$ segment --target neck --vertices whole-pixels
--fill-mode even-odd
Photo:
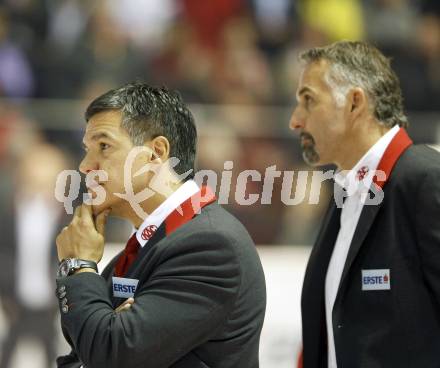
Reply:
[[[340,152],[339,159],[335,162],[339,169],[344,170],[351,170],[376,142],[391,129],[384,126],[375,121],[366,121],[357,125],[361,128],[351,131],[349,137],[344,138],[344,143],[345,149]]]
[[[135,228],[139,228],[147,217],[152,214],[155,210],[171,196],[183,183],[179,182],[180,183],[171,184],[167,193],[161,194],[156,192],[154,195],[147,199],[139,205],[146,216],[140,217],[141,213],[137,213],[137,212],[128,202],[126,203],[127,207],[125,213],[123,217],[132,223]]]

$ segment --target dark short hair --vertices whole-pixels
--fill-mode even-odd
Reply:
[[[165,136],[170,141],[170,157],[177,157],[180,161],[174,169],[178,175],[192,169],[191,173],[186,179],[194,178],[194,167],[197,139],[197,133],[193,116],[184,103],[179,93],[163,87],[159,88],[150,86],[144,83],[136,82],[124,85],[116,89],[111,90],[96,98],[87,108],[85,114],[86,121],[99,112],[110,110],[120,110],[122,114],[121,126],[126,129],[134,145],[141,146],[147,141],[159,136]]]
[[[300,55],[300,59],[308,63],[324,60],[330,63],[329,80],[335,89],[345,86],[358,87],[363,88],[372,102],[373,106],[374,115],[379,122],[388,127],[396,125],[407,127],[408,121],[403,109],[403,100],[399,80],[397,76],[390,66],[390,59],[385,56],[375,47],[368,43],[360,41],[340,41],[323,47],[318,47],[307,50]]]

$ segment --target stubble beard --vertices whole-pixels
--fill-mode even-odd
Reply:
[[[319,162],[320,161],[320,157],[318,153],[315,148],[316,146],[315,141],[313,137],[310,133],[304,132],[302,132],[300,136],[301,141],[301,145],[303,152],[302,156],[304,160],[308,165],[312,166],[316,166]]]

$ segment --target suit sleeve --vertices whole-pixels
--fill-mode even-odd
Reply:
[[[224,324],[235,301],[240,283],[240,275],[237,257],[229,239],[219,234],[202,234],[198,233],[169,246],[158,258],[154,273],[147,282],[139,285],[135,297],[135,303],[128,311],[120,313],[114,312],[105,280],[101,276],[91,273],[82,273],[59,280],[57,284],[66,286],[69,311],[61,314],[62,327],[73,343],[76,353],[86,368],[110,367],[120,367],[129,368],[142,366],[152,368],[167,367],[202,343],[210,339]]]
[[[79,368],[83,365],[82,364],[79,360],[74,351],[73,350],[67,355],[58,357],[56,361],[57,367],[58,368]]]
[[[76,353],[71,339],[66,329],[62,325],[62,333],[67,342],[70,346],[72,350],[68,355],[59,356],[56,360],[57,368],[83,368],[83,363],[79,359]],[[120,253],[114,257],[107,265],[104,269],[101,274],[104,278],[109,277],[116,261],[120,255]]]
[[[429,172],[420,188],[418,204],[418,208],[416,216],[417,227],[416,229],[421,256],[422,268],[427,284],[440,308],[440,170]]]

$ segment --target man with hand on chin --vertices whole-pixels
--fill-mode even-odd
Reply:
[[[69,355],[57,358],[58,367],[71,368],[125,367],[226,368],[233,367],[258,368],[258,345],[265,312],[265,283],[261,264],[251,238],[239,221],[220,207],[209,187],[200,187],[193,181],[196,146],[196,131],[192,115],[177,93],[135,82],[110,91],[94,100],[86,111],[87,125],[84,140],[86,154],[79,168],[83,173],[98,177],[98,185],[89,185],[93,206],[84,204],[76,208],[72,222],[56,238],[60,265],[57,286],[63,333],[73,350]],[[129,220],[136,229],[122,252],[114,258],[99,276],[96,265],[103,256],[105,223],[108,214]],[[157,170],[145,170],[145,165],[155,167]],[[103,190],[105,195],[103,200],[98,200]],[[178,159],[178,165],[172,164],[174,158]]]

